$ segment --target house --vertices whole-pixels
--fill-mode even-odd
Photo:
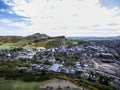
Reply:
[[[71,68],[70,70],[69,68],[69,73],[72,74],[76,74],[76,73],[75,69]]]
[[[108,53],[100,53],[100,57],[104,59],[114,59],[114,56],[112,54]]]
[[[9,53],[5,55],[9,58],[10,56],[11,58],[11,54]]]
[[[80,67],[80,65],[81,67],[80,62],[76,62],[75,65],[76,67]]]
[[[58,64],[56,63],[52,65],[48,70],[57,72],[57,71],[61,66],[61,64]]]
[[[104,62],[105,62],[109,63],[114,62],[114,56],[112,54],[108,53],[101,53],[100,56],[101,59],[102,57],[101,61]]]
[[[81,68],[77,68],[76,71],[81,73],[85,73],[86,70],[85,70]]]
[[[120,78],[115,80],[114,79],[114,84],[118,85],[119,87],[120,85]]]
[[[18,70],[27,70],[29,68],[27,67],[17,67]]]
[[[36,50],[37,52],[44,51],[47,49],[44,47],[37,47]]]
[[[55,63],[56,59],[53,57],[47,57],[46,60],[51,62],[54,63]]]
[[[22,58],[20,59],[32,59],[35,53],[30,49],[27,49],[23,50],[17,53],[19,54],[17,56],[16,59]]]
[[[60,50],[64,51],[65,52],[68,48],[68,46],[66,45],[62,45],[64,46],[60,46]]]
[[[69,72],[68,68],[67,68],[63,66],[63,68],[62,66],[60,72],[63,73],[68,74]]]

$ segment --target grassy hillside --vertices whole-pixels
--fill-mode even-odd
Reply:
[[[29,40],[31,41],[45,39],[50,37],[45,34],[35,33],[37,34],[30,35],[25,37],[21,36],[0,36],[0,42],[5,43],[15,43],[21,41],[26,40],[30,41]]]
[[[54,37],[50,37],[44,34],[37,33],[35,34],[24,37],[20,36],[0,36],[0,49],[7,49],[18,48],[22,48],[20,47],[25,48],[29,48],[44,47],[49,48],[54,47],[58,47],[62,45],[72,45],[73,43],[73,41],[67,40],[64,36]]]
[[[26,39],[24,37],[20,36],[0,36],[0,42],[7,43],[13,43]]]
[[[38,42],[33,44],[33,46],[38,47],[46,47],[47,48],[58,47],[62,45],[72,45],[73,43],[74,42],[70,41],[65,38],[51,38],[53,39],[49,39],[41,41]]]
[[[8,43],[10,42],[5,43],[1,43],[0,45],[0,49],[6,49],[19,48],[26,46],[26,43],[29,41],[24,40],[22,41],[21,41],[13,43]]]

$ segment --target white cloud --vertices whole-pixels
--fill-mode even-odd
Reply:
[[[34,33],[28,30],[26,30],[26,28],[28,25],[26,23],[22,22],[15,22],[11,20],[7,19],[2,19],[1,17],[0,22],[0,35],[4,35],[2,36],[7,35],[20,35],[24,36]]]
[[[2,24],[4,24],[0,26],[6,25],[7,26],[22,28],[24,28],[28,25],[26,23],[22,22],[15,22],[9,19],[1,19],[0,22]]]
[[[6,12],[10,14],[13,14],[14,12],[8,9],[0,9],[0,12]]]
[[[0,9],[0,12],[5,12],[5,9]]]
[[[46,34],[55,36],[56,35],[77,36],[75,35],[84,36],[82,35],[89,36],[93,36],[91,35],[99,36],[103,36],[107,34],[107,35],[107,36],[120,35],[120,16],[117,14],[120,14],[120,9],[117,7],[111,9],[107,9],[107,8],[100,5],[99,0],[61,0],[63,1],[57,0],[49,0],[49,2],[46,0],[31,0],[31,2],[26,2],[26,0],[14,0],[12,1],[16,4],[10,3],[7,4],[14,6],[13,7],[13,11],[17,14],[21,16],[29,17],[30,21],[31,21],[31,25],[27,26],[23,26],[24,29],[34,33],[38,32],[42,33],[46,33]],[[108,25],[111,23],[115,23],[118,25]],[[79,27],[90,27],[85,29],[81,28],[77,28]],[[19,23],[15,24],[18,25],[19,25]],[[95,26],[97,27],[92,27]],[[108,34],[106,33],[110,33]],[[62,27],[64,28],[61,28]]]

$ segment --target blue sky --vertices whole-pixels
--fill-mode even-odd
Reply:
[[[0,0],[0,35],[20,35],[24,36],[35,33],[40,32],[38,33],[43,33],[47,34],[51,36],[63,35],[68,36],[95,36],[100,37],[105,36],[103,37],[112,36],[120,36],[120,0],[61,0],[13,0]]]
[[[104,6],[110,9],[115,7],[119,7],[120,9],[120,0],[100,0],[100,3]]]
[[[23,17],[24,19],[25,17],[18,15],[15,13],[14,12],[12,9],[12,7],[4,3],[4,0],[0,0],[0,18],[2,19],[6,19],[11,20],[15,22],[17,21],[20,22],[18,21],[23,21]],[[12,1],[13,0],[11,0],[11,1]]]

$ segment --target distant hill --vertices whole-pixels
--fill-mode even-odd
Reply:
[[[42,47],[40,46],[48,48],[54,47],[58,47],[62,45],[72,45],[73,43],[73,41],[71,41],[65,38],[65,36],[63,36],[51,37],[45,34],[35,33],[35,34],[24,37],[22,36],[0,36],[0,49],[5,49],[18,48],[20,47],[25,48],[29,48]]]
[[[20,36],[0,36],[0,42],[5,43],[9,43],[7,42],[11,43],[13,43],[26,39],[24,37]]]
[[[38,40],[38,41],[42,39],[46,39],[50,37],[49,36],[45,34],[35,33],[35,34],[24,37],[29,40]]]
[[[37,42],[33,44],[33,46],[38,47],[46,47],[47,48],[58,47],[62,45],[72,45],[74,43],[72,41],[68,40],[63,36],[58,36],[60,37],[50,37],[47,39],[42,40]]]
[[[0,36],[0,42],[5,43],[13,43],[18,42],[22,40],[32,40],[30,41],[38,40],[39,42],[39,40],[48,38],[50,37],[45,34],[35,33],[37,34],[30,35],[25,37],[21,36]]]

